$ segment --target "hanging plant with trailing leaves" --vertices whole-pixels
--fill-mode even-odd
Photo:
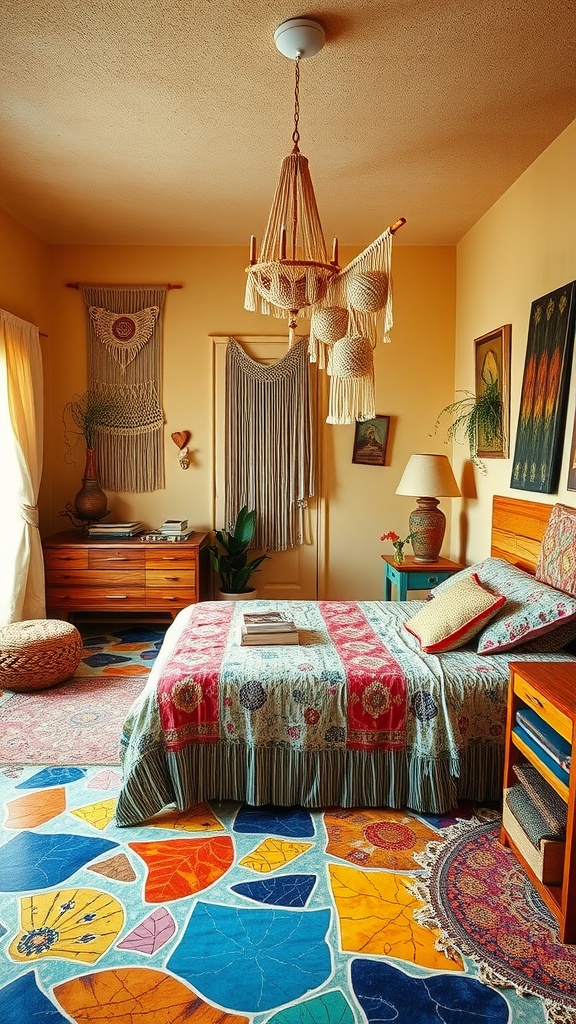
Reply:
[[[484,464],[478,456],[478,443],[480,436],[487,449],[502,443],[504,434],[502,397],[498,379],[490,374],[483,378],[484,389],[480,395],[467,391],[457,392],[464,396],[445,407],[438,416],[435,424],[434,435],[438,431],[444,417],[450,417],[451,422],[447,429],[447,442],[468,443],[471,462],[483,473],[487,472]]]

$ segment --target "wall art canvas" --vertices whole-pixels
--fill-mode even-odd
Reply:
[[[377,414],[375,418],[356,422],[352,462],[357,464],[385,466],[390,417]]]
[[[544,493],[557,492],[562,452],[575,326],[575,294],[576,282],[572,282],[532,302],[511,483],[510,487]]]

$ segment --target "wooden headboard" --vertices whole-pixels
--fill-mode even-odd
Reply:
[[[491,555],[504,559],[524,570],[533,573],[535,572],[541,542],[553,505],[494,495],[493,503],[491,543]]]

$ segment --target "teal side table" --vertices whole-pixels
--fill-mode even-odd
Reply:
[[[392,600],[392,583],[397,587],[397,600],[402,601],[407,600],[407,593],[411,590],[425,590],[430,589],[464,568],[464,566],[445,558],[440,558],[433,562],[425,563],[416,561],[413,555],[407,555],[404,562],[400,565],[396,564],[392,555],[381,555],[384,562],[384,597],[386,601]]]

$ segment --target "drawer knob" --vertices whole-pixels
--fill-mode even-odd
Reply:
[[[432,576],[428,577],[428,583],[430,584],[434,584],[438,582],[438,577],[436,576]]]

